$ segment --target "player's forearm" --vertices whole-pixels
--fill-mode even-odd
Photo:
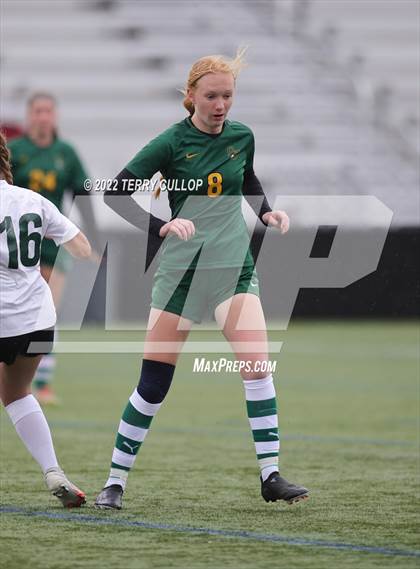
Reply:
[[[99,253],[101,240],[99,235],[99,231],[96,222],[92,204],[91,196],[87,193],[87,197],[83,199],[80,209],[80,213],[82,220],[84,230],[88,232],[90,241],[94,250]]]
[[[76,236],[69,241],[63,244],[67,251],[73,256],[79,258],[86,258],[90,256],[92,252],[90,244],[88,240],[84,234],[80,231]]]
[[[243,189],[242,187],[243,194],[246,199],[255,213],[264,225],[267,225],[263,219],[265,213],[272,211],[260,182],[256,176],[254,170],[251,169],[244,172],[244,176]],[[263,199],[257,200],[251,198],[259,197]]]
[[[127,184],[122,180],[137,179],[129,170],[123,169],[116,178],[116,187],[104,193],[104,200],[106,204],[123,218],[134,226],[154,236],[159,237],[159,232],[166,222],[158,218],[144,209],[136,202],[132,196],[133,191],[127,189]]]

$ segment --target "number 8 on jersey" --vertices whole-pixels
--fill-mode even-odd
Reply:
[[[222,192],[222,183],[223,179],[221,174],[217,172],[213,172],[208,175],[208,190],[207,192],[208,196],[213,198],[219,196]]]

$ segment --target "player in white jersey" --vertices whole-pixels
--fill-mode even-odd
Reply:
[[[63,245],[75,257],[88,257],[91,253],[90,245],[83,233],[50,202],[38,194],[12,185],[8,151],[4,137],[0,134],[0,398],[18,434],[30,453],[42,469],[47,487],[66,507],[77,507],[85,503],[85,494],[67,479],[57,461],[49,427],[39,404],[31,393],[31,383],[42,355],[52,350],[56,314],[50,290],[40,271],[40,245],[44,237],[53,239],[57,245]]]

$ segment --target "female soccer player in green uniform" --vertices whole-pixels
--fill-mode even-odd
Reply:
[[[57,136],[56,103],[54,97],[47,93],[37,93],[29,98],[27,109],[27,130],[25,136],[13,140],[9,143],[12,159],[12,173],[16,185],[27,188],[39,193],[50,201],[61,211],[65,192],[68,191],[75,195],[85,194],[84,183],[87,175],[78,155],[72,146]],[[58,248],[52,240],[46,239],[42,241],[41,258],[41,274],[49,284],[56,308],[60,304],[65,279],[65,274],[68,269],[70,258],[63,251],[57,258]],[[51,353],[43,358],[34,381],[34,392],[40,402],[45,404],[54,403],[56,399],[50,384],[55,368],[55,357]],[[85,200],[83,211],[84,223],[91,230],[94,226],[94,218],[90,200]],[[56,271],[52,271],[55,264]]]
[[[120,421],[109,477],[95,504],[99,507],[120,509],[127,477],[148,431],[151,422],[169,390],[178,357],[193,322],[199,322],[210,308],[239,361],[253,362],[249,369],[242,369],[247,408],[261,474],[261,493],[266,501],[284,500],[290,503],[306,498],[309,492],[306,488],[290,483],[280,475],[278,463],[279,443],[276,398],[272,376],[258,370],[256,363],[268,360],[267,332],[258,292],[258,281],[249,247],[249,238],[241,210],[242,196],[261,196],[262,205],[256,212],[263,223],[274,227],[284,233],[288,230],[289,222],[286,212],[271,210],[253,170],[254,138],[250,129],[241,123],[230,121],[226,118],[232,103],[236,77],[242,65],[242,57],[240,53],[233,61],[220,56],[203,57],[193,65],[188,80],[184,105],[191,116],[171,127],[144,147],[117,177],[118,191],[107,193],[106,202],[133,224],[164,240],[158,269],[153,285],[151,309],[139,384],[131,396]],[[171,221],[166,223],[141,209],[128,195],[129,180],[148,180],[158,171],[164,176],[160,185],[173,188],[168,194],[172,215]]]

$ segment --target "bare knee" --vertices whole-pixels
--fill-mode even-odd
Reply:
[[[6,406],[13,402],[26,396],[31,393],[31,383],[38,365],[41,359],[41,356],[30,357],[18,356],[12,365],[3,365],[0,374],[0,396],[3,403]]]
[[[172,313],[152,308],[150,313],[147,330],[143,358],[173,365],[176,365],[178,359],[184,344],[188,337],[192,322],[182,317]]]
[[[144,359],[150,360],[158,362],[170,364],[176,366],[179,357],[179,353],[173,353],[149,352],[145,351],[143,355]]]
[[[267,356],[263,354],[260,358],[256,355],[245,361],[241,359],[240,369],[240,373],[243,380],[252,380],[263,379],[270,375],[269,364]]]

